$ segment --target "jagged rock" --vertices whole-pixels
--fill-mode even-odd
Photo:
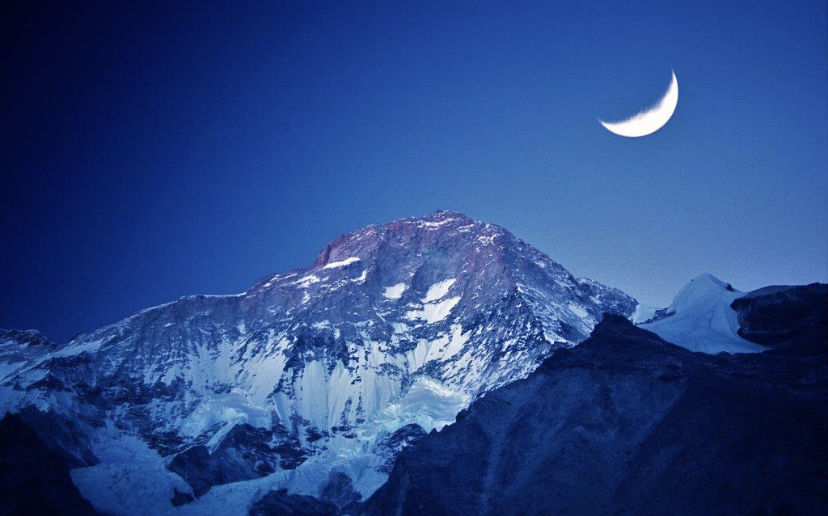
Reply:
[[[734,300],[731,306],[737,313],[740,327],[739,336],[765,346],[786,348],[809,342],[828,343],[828,285],[815,283],[810,285],[796,286],[774,286],[762,288]],[[821,346],[824,353],[825,345]]]
[[[8,414],[0,422],[0,514],[4,516],[23,516],[43,514],[58,514],[70,516],[92,516],[98,514],[87,500],[82,497],[70,478],[68,461],[63,454],[52,449],[44,443],[20,415]]]
[[[212,453],[206,446],[195,446],[176,455],[168,465],[168,469],[178,474],[190,484],[196,497],[203,495],[213,486],[243,480],[258,478],[271,474],[278,468],[281,460],[279,453],[280,447],[272,445],[274,436],[272,431],[245,424],[233,426]],[[298,459],[294,455],[298,446],[291,442],[287,447],[289,454],[288,460],[291,464]]]
[[[322,492],[320,498],[323,502],[327,502],[335,505],[338,509],[338,514],[345,515],[356,514],[360,507],[361,495],[355,491],[351,478],[347,474],[340,472],[331,472],[329,479]]]
[[[400,428],[384,439],[377,445],[378,453],[386,458],[385,462],[379,470],[389,474],[393,467],[394,461],[402,450],[417,443],[427,435],[426,431],[415,423],[413,423]]]
[[[178,507],[192,502],[194,498],[192,494],[180,491],[178,489],[174,489],[173,497],[170,499],[171,503],[174,507]]]
[[[20,348],[41,348],[45,350],[51,350],[56,348],[58,345],[50,341],[37,330],[10,330],[0,329],[0,349],[13,346]]]

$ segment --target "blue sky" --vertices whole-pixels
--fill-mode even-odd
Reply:
[[[745,291],[769,284],[828,281],[828,15],[824,0],[752,2],[501,2],[436,3],[357,2],[187,3],[174,2],[31,3],[3,18],[3,118],[0,327],[37,328],[59,341],[185,294],[240,292],[266,274],[311,265],[317,251],[337,235],[370,224],[447,209],[504,226],[574,272],[623,289],[644,302],[664,305],[689,278],[707,271]],[[662,130],[641,139],[623,139],[604,130],[597,121],[622,119],[657,101],[669,84],[671,68],[679,78],[680,100],[674,117]]]

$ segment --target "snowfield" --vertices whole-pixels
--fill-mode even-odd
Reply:
[[[737,332],[739,328],[736,313],[730,306],[734,300],[744,295],[710,274],[704,274],[695,278],[681,290],[667,310],[671,315],[649,324],[641,324],[642,328],[653,332],[669,342],[677,344],[693,351],[714,354],[723,352],[732,353],[756,353],[764,351],[764,347],[741,338]]]

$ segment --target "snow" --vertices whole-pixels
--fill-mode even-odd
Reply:
[[[360,258],[356,257],[350,257],[342,261],[333,262],[329,263],[322,267],[324,269],[328,269],[344,267],[356,262],[360,262]]]
[[[187,296],[190,298],[194,297],[205,298],[236,298],[243,297],[247,295],[247,291],[235,294],[218,294],[216,295],[204,294],[196,296]]]
[[[409,369],[412,371],[417,371],[429,362],[433,360],[437,360],[442,358],[442,351],[449,342],[448,337],[444,335],[433,340],[421,339],[413,350],[410,350],[406,355],[408,362]]]
[[[440,227],[453,221],[450,217],[445,219],[437,222],[429,221],[420,221],[418,224],[419,227],[424,227],[430,230],[438,229]]]
[[[182,506],[166,514],[201,516],[212,516],[219,514],[226,516],[247,516],[249,507],[257,500],[272,490],[286,488],[289,493],[307,495],[319,497],[332,472],[343,472],[353,479],[353,488],[366,499],[387,480],[387,476],[375,470],[384,460],[372,454],[366,454],[350,457],[340,457],[327,453],[311,458],[294,470],[280,470],[269,476],[257,479],[214,486],[204,495],[191,503]]]
[[[462,333],[462,325],[458,324],[452,326],[452,334],[450,342],[443,351],[443,358],[445,359],[453,357],[462,351],[469,339],[470,335],[469,333],[465,334]]]
[[[405,316],[408,320],[415,320],[422,319],[431,324],[441,321],[447,318],[451,311],[459,302],[461,298],[458,296],[445,299],[446,300],[426,304],[419,310],[408,311]]]
[[[636,307],[636,308],[630,319],[634,324],[639,324],[643,322],[648,320],[654,316],[658,308],[650,305],[639,304]]]
[[[418,342],[417,347],[407,353],[406,357],[409,367],[412,372],[416,371],[431,361],[434,360],[444,361],[452,358],[463,350],[467,341],[469,340],[470,334],[462,334],[462,325],[458,324],[451,325],[450,334],[444,334],[433,340],[422,339]]]
[[[271,490],[286,488],[289,492],[319,497],[332,471],[342,471],[352,478],[355,489],[367,498],[387,479],[386,475],[375,470],[385,459],[368,452],[341,455],[331,451],[312,457],[294,470],[278,470],[273,474],[262,478],[214,486],[206,494],[190,503],[174,509],[170,502],[175,490],[192,494],[190,486],[178,475],[166,469],[164,460],[137,438],[122,435],[113,437],[108,442],[96,443],[94,451],[104,462],[94,466],[74,469],[69,474],[83,496],[99,511],[117,516],[139,514],[171,515],[200,515],[211,516],[215,514],[245,516],[251,504]],[[444,416],[435,412],[438,417]]]
[[[368,270],[364,269],[359,277],[355,278],[353,281],[357,283],[364,283],[367,278]]]
[[[290,284],[292,285],[296,285],[302,288],[306,288],[311,285],[320,282],[321,280],[317,275],[310,274]]]
[[[588,312],[583,308],[574,304],[569,303],[567,307],[570,312],[571,312],[579,318],[583,319],[589,316]]]
[[[477,269],[470,260],[495,256],[488,251],[458,263],[425,264],[421,253],[386,270],[364,266],[356,256],[321,266],[269,277],[262,286],[278,286],[255,302],[262,305],[196,303],[135,322],[133,318],[75,340],[59,352],[65,354],[88,352],[101,374],[113,374],[116,367],[128,369],[137,383],[182,385],[175,398],[159,397],[146,405],[119,404],[106,414],[107,421],[130,424],[125,415],[137,408],[146,409],[151,430],[175,432],[186,438],[205,437],[198,442],[214,448],[236,423],[268,428],[274,420],[296,429],[302,442],[316,453],[295,470],[277,472],[264,478],[216,486],[195,502],[173,509],[169,503],[173,488],[189,491],[183,480],[163,467],[167,461],[123,438],[99,454],[102,464],[72,472],[83,494],[101,510],[112,514],[246,514],[251,502],[273,489],[286,488],[291,492],[318,495],[331,471],[345,471],[354,481],[355,488],[367,498],[387,477],[374,469],[388,458],[374,452],[377,442],[405,424],[417,423],[427,430],[444,428],[474,398],[487,390],[529,374],[552,347],[521,338],[520,333],[537,329],[511,312],[476,322],[501,300],[487,298],[489,285],[464,282]],[[561,319],[588,330],[594,324],[587,312],[597,313],[587,299],[568,297],[552,284],[554,270],[544,272],[543,282],[537,284],[533,268],[531,277],[517,279],[528,285],[518,303],[528,303],[551,341],[566,340],[551,331]],[[387,278],[374,292],[396,302],[381,303],[383,311],[361,311],[374,301],[358,283],[366,282],[369,274]],[[300,348],[297,337],[318,332],[327,347],[333,334],[337,351]],[[42,393],[49,405],[78,403],[69,393],[32,391],[30,401]],[[304,430],[313,425],[330,435],[311,447]],[[479,242],[491,245],[504,236],[488,226]],[[11,407],[20,391],[0,391],[0,402]],[[25,370],[24,388],[49,370]],[[416,295],[406,295],[414,278],[432,279],[416,287]],[[474,252],[479,252],[474,233],[462,236]],[[470,223],[458,229],[461,233],[480,226]],[[444,227],[448,219],[424,226]],[[490,287],[497,294],[503,286],[498,282]],[[331,428],[348,425],[348,432]],[[340,252],[343,257],[362,251]]]
[[[109,421],[107,427],[97,434],[97,439],[92,443],[94,454],[103,461],[95,466],[74,469],[70,471],[71,478],[83,496],[93,504],[94,508],[103,513],[117,515],[148,514],[164,514],[173,510],[170,500],[174,493],[174,489],[186,493],[192,493],[192,489],[181,477],[165,468],[164,459],[138,438],[118,432]]]
[[[453,277],[431,285],[422,301],[422,308],[408,311],[404,317],[410,320],[424,320],[430,324],[444,320],[450,313],[460,300],[460,296],[448,298],[444,298],[456,281]]]
[[[471,401],[470,397],[466,394],[453,389],[438,381],[425,376],[418,376],[404,395],[386,406],[365,429],[369,432],[382,435],[375,426],[381,427],[385,432],[390,433],[405,425],[413,422],[419,424],[427,433],[433,429],[440,430],[445,426],[454,422],[457,413],[466,408]]]
[[[72,341],[65,347],[51,354],[50,356],[59,357],[75,356],[84,353],[92,353],[98,350],[104,342],[101,340],[79,340],[75,341]]]
[[[736,353],[754,353],[763,351],[767,348],[743,339],[737,333],[739,328],[736,312],[729,307],[734,300],[745,295],[741,292],[728,290],[728,285],[709,274],[704,274],[692,280],[678,294],[668,309],[673,315],[652,323],[640,326],[657,334],[665,340],[697,352],[716,354],[721,352]]]
[[[429,288],[423,301],[425,303],[436,301],[444,297],[456,280],[452,278],[434,284]]]
[[[389,287],[385,287],[384,296],[389,299],[396,300],[401,298],[406,289],[406,283],[399,283]]]
[[[139,461],[132,463],[102,463],[95,466],[75,469],[70,472],[71,478],[84,497],[92,503],[94,508],[102,513],[115,515],[158,514],[171,511],[173,508],[170,501],[176,489],[182,492],[192,492],[190,486],[176,474],[165,469],[163,462],[159,457],[158,461]]]
[[[225,423],[221,430],[212,437],[208,444],[208,448],[218,444],[225,433],[229,431],[235,424],[246,423],[259,427],[265,427],[270,425],[270,407],[257,406],[250,401],[246,393],[234,390],[228,393],[214,395],[203,399],[188,417],[179,424],[182,433],[195,437],[201,434],[218,423]]]
[[[10,360],[8,361],[0,361],[0,381],[4,382],[11,378],[17,371],[23,368],[27,363],[23,361],[14,361]]]

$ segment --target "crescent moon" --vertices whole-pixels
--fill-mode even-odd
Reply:
[[[672,71],[672,81],[663,97],[656,105],[629,118],[618,122],[607,122],[599,120],[602,126],[613,133],[622,136],[632,138],[645,136],[653,133],[665,125],[670,119],[674,113],[678,102],[678,84],[676,76]]]

